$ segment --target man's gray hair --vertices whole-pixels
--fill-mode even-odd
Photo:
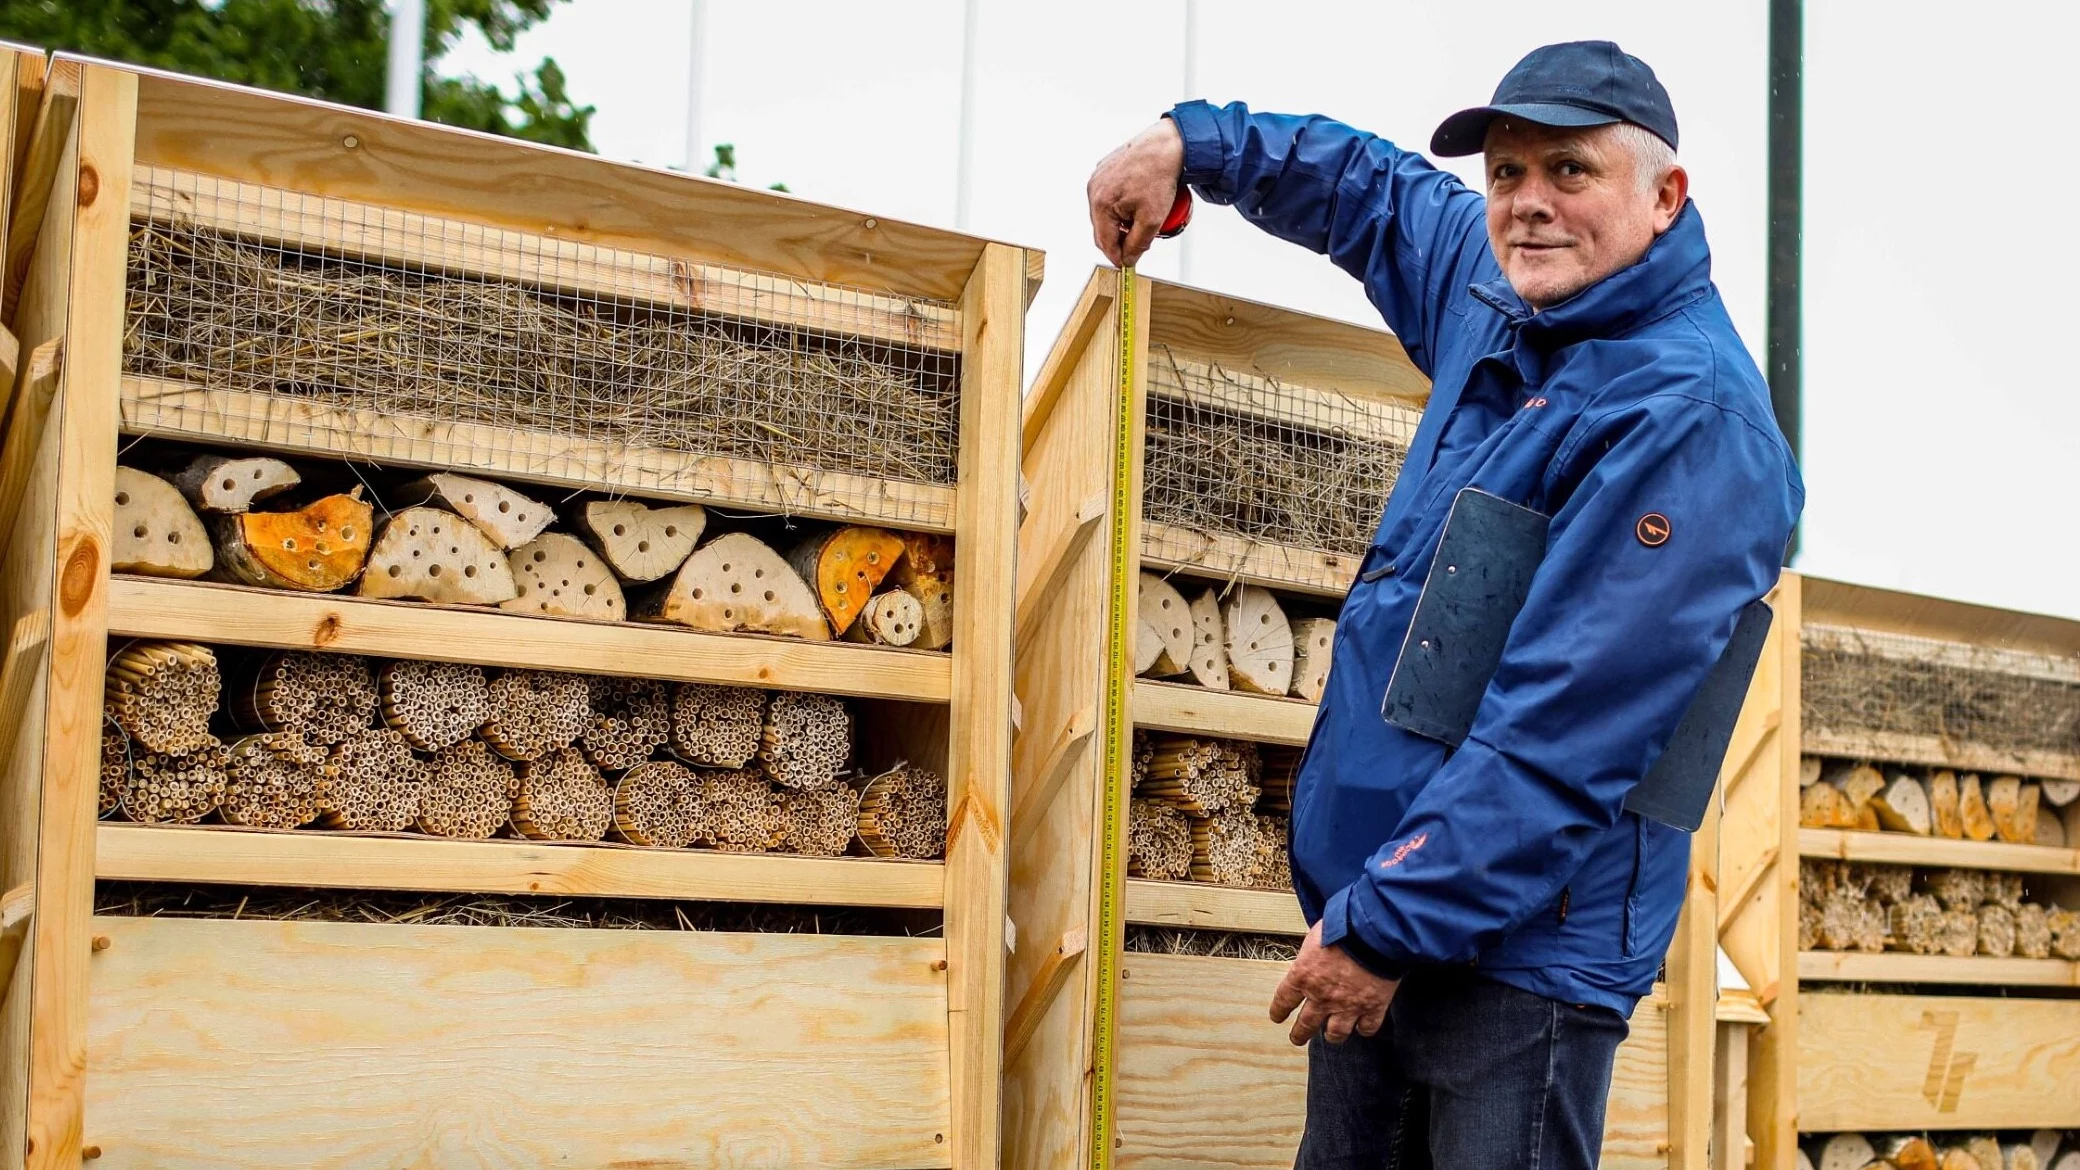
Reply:
[[[1635,178],[1641,192],[1653,189],[1677,163],[1676,151],[1664,140],[1649,130],[1628,121],[1610,125],[1611,137],[1631,154],[1635,167]]]

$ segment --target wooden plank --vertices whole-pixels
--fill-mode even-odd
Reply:
[[[362,459],[390,466],[476,471],[556,486],[733,506],[840,521],[880,520],[919,530],[952,531],[956,489],[789,465],[584,439],[548,431],[449,421],[332,405],[293,397],[204,387],[179,381],[125,375],[122,379],[122,427],[128,434],[240,445],[285,453]]]
[[[1088,547],[1108,507],[1103,494],[1095,494],[1078,507],[1068,526],[1056,535],[1029,573],[1022,563],[1017,594],[1015,644],[1019,649],[1025,647],[1038,630],[1051,598],[1056,595],[1071,568]]]
[[[1139,728],[1189,734],[1216,736],[1298,746],[1307,742],[1318,708],[1304,700],[1252,694],[1238,691],[1221,691],[1185,684],[1140,680],[1133,685],[1131,712],[1133,722]]]
[[[17,140],[27,135],[40,105],[42,87],[47,65],[42,49],[0,42],[0,242],[6,239],[18,162]]]
[[[1364,399],[1301,384],[1274,380],[1252,372],[1232,370],[1166,349],[1153,355],[1152,394],[1162,398],[1183,399],[1199,407],[1269,422],[1283,427],[1312,430],[1365,442],[1390,444],[1406,450],[1421,419],[1421,409],[1395,400]]]
[[[1846,626],[2067,657],[2080,655],[2080,623],[2070,619],[2029,613],[1802,575],[1805,620],[1817,625]]]
[[[1085,707],[1074,713],[1056,736],[1037,772],[1018,783],[1018,791],[1012,814],[1013,851],[1022,847],[1060,793],[1070,774],[1085,757],[1090,741],[1096,730],[1097,712],[1095,707]]]
[[[2057,779],[2080,780],[2080,754],[2040,750],[2025,750],[1952,740],[1940,736],[1880,731],[1808,728],[1803,732],[1802,745],[1807,754],[1858,759],[1873,759],[1962,770],[2019,774]]]
[[[119,576],[110,585],[110,632],[116,636],[178,639],[286,649],[320,649],[333,652],[774,688],[944,704],[952,698],[953,670],[949,655],[839,642],[814,643],[759,635],[710,633],[642,622],[611,623],[228,585]]]
[[[1715,1072],[1712,1079],[1713,1100],[1711,1146],[1721,1170],[1736,1170],[1746,1164],[1744,1153],[1751,1144],[1746,1134],[1749,1035],[1747,1027],[1722,1021],[1719,1025],[1715,1053]]]
[[[1179,571],[1222,580],[1234,579],[1273,588],[1326,597],[1343,597],[1355,575],[1363,556],[1300,547],[1229,534],[1201,531],[1152,521],[1144,523],[1141,546],[1144,569]]]
[[[1853,861],[1958,868],[1971,868],[2080,876],[2080,849],[2067,849],[1993,841],[1983,842],[1917,836],[1903,833],[1801,828],[1798,833],[1799,855]]]
[[[355,201],[269,187],[166,168],[140,166],[131,193],[133,218],[163,225],[200,228],[290,250],[434,272],[515,282],[553,292],[711,314],[833,334],[871,338],[914,349],[957,350],[961,334],[958,311],[941,302],[883,296],[870,292],[612,248]]]
[[[1922,955],[1898,952],[1876,953],[1808,951],[1797,954],[1797,974],[1802,981],[1930,983],[1994,986],[2080,987],[2080,963],[2058,959],[2036,959],[2013,957]]]
[[[1017,577],[1020,376],[1023,358],[1026,262],[1021,250],[993,244],[985,247],[962,301],[961,485],[957,516],[960,568],[955,580],[953,686],[950,706],[949,803],[945,920],[953,1100],[949,1153],[957,1167],[991,1168],[1000,1165],[1005,994],[1008,861],[1006,826],[1011,807],[1014,611]]]
[[[1198,883],[1130,879],[1127,884],[1126,916],[1129,923],[1251,933],[1305,935],[1309,929],[1295,896],[1287,891],[1227,887]]]
[[[0,542],[11,536],[32,478],[32,471],[43,447],[45,427],[56,396],[63,363],[62,338],[53,338],[37,345],[21,368],[6,425],[5,449],[0,451]]]
[[[1429,382],[1412,364],[1396,337],[1382,329],[1361,326],[1165,282],[1152,282],[1151,343],[1234,370],[1252,371],[1288,382],[1375,400],[1397,401],[1418,408],[1428,399]]]
[[[1719,801],[1714,800],[1692,839],[1686,891],[1666,961],[1668,1062],[1668,1165],[1671,1170],[1711,1170],[1717,996],[1718,914],[1715,889],[1720,819]]]
[[[944,867],[935,863],[723,853],[700,850],[658,850],[512,840],[460,841],[404,836],[377,837],[315,832],[257,832],[218,826],[192,828],[105,823],[97,827],[96,877],[105,880],[300,886],[330,888],[699,900],[938,909],[944,902]]]
[[[33,917],[35,893],[33,883],[24,883],[6,891],[0,898],[0,994],[13,982],[13,975]]]
[[[1801,1127],[1811,1131],[1867,1130],[1871,1131],[1980,1130],[2080,1127],[2080,1001],[1814,993],[1804,996],[1797,1080]]]
[[[46,214],[53,206],[70,215],[70,202],[54,198],[62,157],[66,153],[82,95],[82,65],[78,60],[60,57],[50,62],[26,144],[14,171],[6,238],[4,281],[4,299],[0,299],[0,320],[12,325]]]
[[[97,917],[93,928],[111,943],[94,957],[89,1128],[107,1168],[464,1165],[949,1167],[946,992],[937,940],[847,936],[425,926]]]
[[[1117,290],[1116,270],[1101,267],[1094,271],[1072,309],[1067,322],[1051,348],[1023,401],[1021,429],[1021,456],[1029,455],[1058,403],[1072,373],[1096,335],[1112,313]]]

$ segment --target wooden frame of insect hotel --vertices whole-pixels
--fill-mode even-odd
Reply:
[[[1951,1170],[2080,1167],[2080,856],[2080,623],[1789,574],[1779,588],[1779,661],[1765,664],[1751,701],[1774,708],[1769,739],[1727,791],[1719,883],[1723,950],[1767,1001],[1771,1023],[1754,1036],[1748,1086],[1749,1124],[1761,1167],[1880,1165]]]
[[[1108,1060],[1115,1088],[1111,1155],[1119,1165],[1289,1166],[1301,1129],[1305,1058],[1266,1017],[1271,992],[1305,928],[1289,885],[1284,844],[1293,773],[1314,717],[1335,617],[1429,392],[1391,334],[1138,277],[1131,370],[1130,515],[1107,516],[1122,367],[1114,271],[1096,272],[1028,393],[1022,444],[1031,505],[1020,536],[1017,683],[1026,723],[1015,749],[1011,906],[1020,936],[1008,987],[1006,1130],[1008,1163],[1026,1170],[1071,1166],[1092,1147],[1092,1065]],[[1712,941],[1686,921],[1666,983],[1636,1013],[1616,1070],[1604,1164],[1702,1166],[1711,1106]],[[1109,523],[1124,524],[1139,585],[1130,641],[1131,776],[1106,777],[1103,765]],[[1124,928],[1110,942],[1118,963],[1116,1034],[1098,1034],[1103,784],[1130,785],[1117,853],[1125,863]]]
[[[6,424],[6,890],[19,948],[0,1029],[0,1149],[30,1165],[403,1165],[458,1157],[524,1163],[993,1167],[998,1159],[1018,402],[1023,322],[1038,253],[686,176],[344,108],[59,56],[19,114],[26,146],[7,250],[6,316],[21,348]]]

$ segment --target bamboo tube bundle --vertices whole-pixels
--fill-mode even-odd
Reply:
[[[242,726],[255,731],[297,731],[313,742],[331,746],[342,743],[373,725],[379,697],[367,660],[360,657],[299,651],[273,654],[260,660],[249,679],[243,676],[234,691],[233,714]]]
[[[387,728],[365,728],[342,740],[332,750],[332,771],[318,792],[319,828],[371,832],[400,832],[413,825],[419,814],[426,779],[425,766],[400,732]]]
[[[220,812],[225,822],[252,827],[283,830],[301,828],[318,818],[320,791],[330,778],[330,767],[321,751],[313,761],[307,741],[295,732],[250,734],[234,742],[228,750],[226,789]]]
[[[1870,895],[1882,904],[1889,905],[1904,901],[1913,894],[1914,875],[1911,867],[1902,865],[1878,864],[1869,864],[1858,867],[1869,887]]]
[[[2041,959],[2051,957],[2051,937],[2047,909],[2042,904],[2026,903],[2017,909],[2015,917],[2016,952],[2026,958]]]
[[[831,696],[799,692],[778,692],[767,706],[757,759],[769,777],[783,788],[800,790],[824,787],[839,775],[851,756],[851,715],[844,701]]]
[[[634,845],[682,849],[700,834],[706,810],[700,780],[690,769],[675,761],[663,760],[639,763],[622,774],[613,786],[613,837]]]
[[[520,766],[517,793],[511,806],[511,826],[516,834],[534,840],[596,841],[604,837],[614,820],[614,793],[600,773],[574,747],[564,746]]]
[[[423,752],[438,752],[466,739],[491,717],[488,684],[482,667],[470,664],[404,661],[386,663],[378,675],[381,710],[385,724],[403,734],[413,747]]]
[[[1286,817],[1259,814],[1257,818],[1259,830],[1260,871],[1254,884],[1263,888],[1289,891],[1292,887],[1289,847],[1289,823]]]
[[[209,647],[190,643],[137,641],[122,648],[111,660],[105,676],[105,708],[109,716],[147,752],[180,756],[216,743],[209,731],[209,721],[218,704],[222,683],[215,654]]]
[[[758,689],[685,682],[674,690],[670,719],[670,750],[680,759],[692,765],[735,769],[748,765],[756,755],[765,718],[766,691]]]
[[[462,839],[485,839],[493,836],[508,823],[519,783],[513,767],[481,740],[465,739],[439,750],[425,766],[425,782],[415,820],[417,830],[434,836]]]
[[[120,801],[123,813],[133,821],[162,824],[195,823],[217,809],[223,800],[226,783],[226,753],[214,736],[205,745],[181,755],[146,752],[134,756],[132,782]]]
[[[1986,891],[1984,897],[1986,903],[1994,904],[2013,910],[2021,906],[2025,892],[2025,876],[2019,872],[1989,871],[1986,875]]]
[[[2014,953],[2017,941],[2016,915],[2014,911],[2004,905],[1989,903],[1978,908],[1977,913],[1978,928],[1977,953],[1994,957],[2008,957]]]
[[[592,677],[587,680],[591,717],[578,742],[585,757],[600,769],[616,771],[632,768],[650,758],[670,738],[672,706],[668,683],[638,678]]]
[[[1136,729],[1133,734],[1131,742],[1130,765],[1130,792],[1138,792],[1146,779],[1147,765],[1153,755],[1154,749],[1152,739],[1146,732]]]
[[[945,851],[948,823],[946,780],[939,773],[903,762],[867,782],[858,805],[855,826],[859,840],[873,856],[930,859],[941,857]]]
[[[696,840],[728,852],[767,852],[779,846],[783,833],[780,798],[761,769],[745,768],[701,772],[701,798],[706,811]]]
[[[1942,949],[1941,934],[1944,923],[1944,912],[1939,902],[1932,895],[1921,894],[1910,896],[1888,907],[1888,935],[1894,948],[1925,955],[1938,953]]]
[[[105,718],[102,730],[97,809],[97,817],[107,817],[118,809],[131,781],[131,747],[127,734],[110,718]]]
[[[1258,884],[1262,877],[1263,858],[1260,826],[1254,813],[1243,809],[1224,812],[1209,817],[1193,819],[1190,826],[1193,852],[1190,870],[1193,881],[1230,886],[1250,886]]]
[[[1952,957],[1968,957],[1977,953],[1979,938],[1979,923],[1977,915],[1973,909],[1963,908],[1952,908],[1943,910],[1937,936],[1939,953]]]
[[[1925,871],[1923,881],[1927,891],[1937,897],[1947,910],[1972,910],[1986,900],[1987,885],[1985,871],[1959,868],[1955,869],[1937,869]]]
[[[1290,814],[1294,789],[1304,750],[1298,747],[1271,745],[1258,745],[1257,750],[1261,763],[1261,796],[1257,806],[1265,812]]]
[[[1142,794],[1171,800],[1192,817],[1208,817],[1233,808],[1248,808],[1260,795],[1256,782],[1262,771],[1253,744],[1174,736],[1156,737],[1141,789]]]
[[[813,856],[843,856],[858,830],[861,794],[841,779],[819,788],[787,791],[781,794],[782,839],[779,847],[791,853]]]
[[[1187,880],[1191,875],[1192,847],[1191,822],[1183,812],[1167,801],[1137,797],[1130,800],[1128,831],[1128,871],[1131,876],[1157,880]]]
[[[2047,909],[2047,928],[2051,937],[2051,952],[2056,957],[2069,960],[2080,960],[2080,912],[2054,907]]]
[[[587,679],[581,675],[535,670],[513,669],[500,671],[486,687],[492,715],[481,728],[482,738],[506,758],[523,762],[540,761],[572,744],[588,725],[591,715]]]
[[[1809,951],[1818,949],[1821,944],[1822,911],[1818,902],[1801,897],[1798,907],[1798,950]]]

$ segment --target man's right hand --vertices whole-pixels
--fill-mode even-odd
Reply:
[[[1096,246],[1115,266],[1124,267],[1136,263],[1152,244],[1174,201],[1185,158],[1182,137],[1172,120],[1163,118],[1103,158],[1088,182],[1087,190]]]

